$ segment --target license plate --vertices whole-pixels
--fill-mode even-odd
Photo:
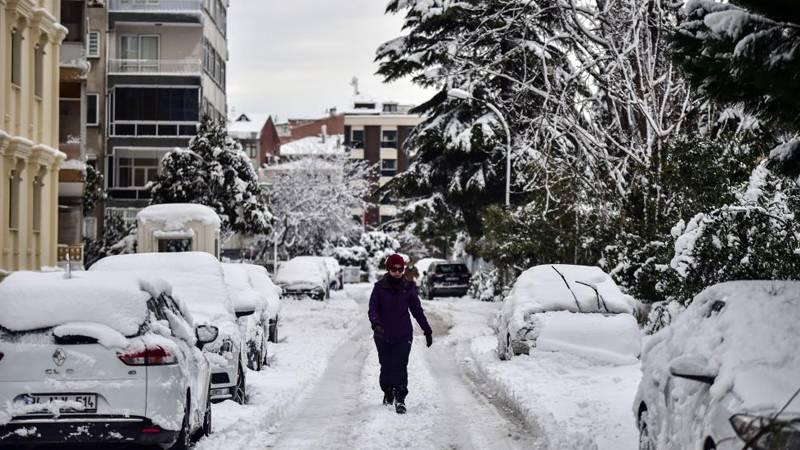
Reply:
[[[66,403],[70,406],[59,408],[61,413],[75,413],[82,412],[92,413],[97,411],[97,394],[67,394],[63,395],[53,394],[34,394],[26,397],[25,402],[29,404],[40,405],[46,405],[52,403]],[[47,408],[39,412],[50,412]],[[82,406],[75,405],[76,403]]]
[[[461,280],[457,277],[449,277],[445,279],[445,280],[452,283],[453,282],[457,282]]]

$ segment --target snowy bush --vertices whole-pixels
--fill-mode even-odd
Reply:
[[[502,302],[510,287],[505,285],[501,276],[501,271],[497,269],[492,269],[488,271],[480,271],[472,274],[468,295],[477,300],[489,302]]]
[[[85,251],[84,260],[84,267],[87,269],[97,261],[107,256],[123,254],[135,253],[136,249],[136,228],[133,226],[127,226],[120,216],[112,215],[106,215],[103,230],[104,232],[102,238],[96,239],[84,238]]]

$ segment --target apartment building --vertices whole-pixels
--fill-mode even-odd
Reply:
[[[109,195],[106,204],[107,212],[122,216],[127,222],[134,223],[136,212],[150,201],[144,186],[157,178],[160,168],[160,159],[174,147],[187,147],[203,114],[220,121],[227,119],[226,66],[228,59],[227,36],[227,20],[228,0],[107,0],[108,18],[106,41],[107,73],[105,93],[107,132],[103,167]]]
[[[382,187],[392,178],[408,169],[409,161],[404,145],[412,129],[422,121],[420,115],[410,114],[411,105],[404,105],[394,102],[379,102],[362,97],[356,99],[352,109],[344,113],[344,128],[345,144],[350,150],[350,158],[368,161],[370,165],[377,168],[374,181]],[[372,200],[379,205],[364,212],[364,223],[369,227],[375,227],[392,219],[397,213],[397,206],[391,199],[379,200],[376,195]]]
[[[44,266],[55,266],[57,257],[58,211],[58,176],[61,163],[66,156],[58,150],[59,86],[59,68],[61,44],[69,32],[59,23],[61,0],[0,0],[0,278],[4,272],[20,270],[38,270]]]
[[[269,162],[272,157],[278,153],[281,145],[280,138],[274,123],[272,117],[258,114],[241,114],[228,124],[228,132],[230,136],[239,141],[243,149],[250,159],[253,166],[256,171]]]

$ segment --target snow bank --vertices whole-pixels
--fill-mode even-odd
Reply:
[[[170,292],[170,286],[155,276],[124,274],[97,274],[89,272],[73,272],[72,278],[66,279],[63,273],[16,272],[0,283],[0,326],[11,331],[24,331],[53,327],[73,322],[92,322],[114,330],[124,336],[136,335],[147,316],[147,301],[151,296]]]
[[[166,231],[182,230],[187,228],[187,224],[192,221],[197,221],[204,224],[219,228],[221,223],[220,218],[214,210],[206,206],[197,204],[185,204],[178,203],[174,204],[165,204],[148,206],[137,213],[137,222],[143,223],[150,222],[156,222],[163,223]]]
[[[540,330],[536,342],[536,349],[546,351],[561,351],[607,363],[623,365],[637,363],[641,350],[641,332],[635,318],[628,314],[605,315],[601,314],[587,314],[559,311],[535,314],[532,320],[537,322],[534,328]]]

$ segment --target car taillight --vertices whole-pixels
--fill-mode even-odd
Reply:
[[[4,357],[4,353],[0,352],[0,362]]]
[[[127,365],[134,366],[169,365],[178,363],[176,356],[159,346],[154,346],[141,349],[128,351],[118,354],[120,360]]]

